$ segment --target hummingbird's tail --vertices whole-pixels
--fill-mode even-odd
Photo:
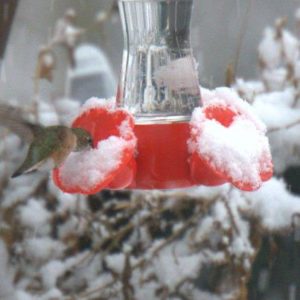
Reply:
[[[23,117],[24,112],[19,108],[10,106],[6,104],[0,103],[0,126],[6,127],[7,128],[12,131],[16,134],[22,139],[29,143],[31,143],[36,135],[42,131],[43,127],[39,125],[33,124],[25,120]]]

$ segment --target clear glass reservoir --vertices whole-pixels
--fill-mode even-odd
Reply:
[[[188,120],[194,108],[200,104],[200,92],[197,69],[190,43],[190,24],[193,0],[119,0],[119,5],[124,35],[124,47],[122,68],[117,99],[118,105],[127,109],[136,116],[136,124],[163,123],[168,123]]]

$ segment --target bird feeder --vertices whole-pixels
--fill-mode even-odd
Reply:
[[[119,0],[119,8],[122,21],[125,45],[124,49],[121,76],[115,101],[90,99],[84,104],[80,114],[73,123],[73,127],[81,127],[90,132],[94,142],[94,148],[81,153],[72,153],[64,163],[53,174],[54,181],[64,192],[90,194],[95,193],[104,188],[113,189],[160,189],[183,188],[198,185],[216,186],[228,182],[243,190],[251,191],[260,187],[262,182],[271,178],[273,169],[268,141],[265,135],[265,127],[255,115],[251,107],[228,88],[221,88],[211,91],[200,89],[195,61],[190,44],[190,24],[193,0]]]

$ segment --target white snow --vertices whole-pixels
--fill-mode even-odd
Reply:
[[[40,272],[41,272],[43,284],[44,286],[47,290],[55,287],[58,277],[62,275],[63,274],[65,270],[65,266],[64,263],[58,260],[52,260],[47,264],[43,266]]]
[[[294,87],[288,87],[280,91],[258,94],[253,100],[253,107],[256,112],[265,123],[270,133],[269,134],[270,143],[272,147],[272,152],[275,172],[282,173],[291,165],[299,165],[300,159],[300,133],[299,129],[300,125],[300,110],[298,106],[293,104],[296,103],[296,91]]]
[[[205,199],[206,202],[212,201],[216,199],[220,194],[227,192],[231,185],[227,184],[222,184],[224,185],[217,186],[213,188],[205,186],[199,186],[184,190],[185,195],[201,199]],[[172,195],[173,194],[171,192],[170,197],[171,199]],[[178,191],[174,192],[173,193],[177,193],[178,196]]]
[[[0,238],[0,299],[3,300],[15,300],[16,297],[13,285],[13,281],[11,270],[9,270],[9,263],[8,261],[9,257],[4,243]]]
[[[254,123],[258,130],[265,133],[266,129],[264,124],[258,117],[253,108],[245,101],[239,97],[237,93],[233,89],[225,87],[220,87],[213,90],[209,90],[201,87],[201,92],[203,105],[212,105],[229,107],[232,111],[241,114],[246,118]]]
[[[112,136],[107,139],[99,142],[96,148],[89,150],[76,153],[71,153],[60,168],[60,178],[69,187],[80,186],[84,191],[88,191],[107,177],[110,173],[118,168],[121,163],[122,157],[125,149],[128,148],[128,142],[122,138],[114,136]]]
[[[257,113],[266,125],[268,129],[284,127],[296,121],[300,120],[300,109],[292,108],[291,106],[294,100],[294,95],[295,91],[292,89],[286,89],[282,91],[273,92],[259,95],[254,98],[253,107]]]
[[[79,102],[72,99],[66,98],[60,98],[62,99],[57,99],[54,103],[55,108],[60,120],[63,125],[67,125],[69,126],[71,122],[79,112],[80,108],[80,104]]]
[[[246,81],[240,78],[239,77],[236,81],[236,82],[233,87],[238,93],[242,95],[242,98],[251,103],[256,95],[258,95],[264,92],[265,91],[265,87],[263,83],[260,81],[256,80]]]
[[[27,175],[23,177],[19,177],[15,179],[9,183],[9,189],[4,191],[3,200],[2,206],[6,207],[10,206],[19,202],[23,202],[25,198],[26,199],[30,198],[31,195],[35,190],[40,183],[43,178],[43,177],[37,175],[37,173],[33,173]]]
[[[125,262],[126,257],[125,256],[123,253],[120,253],[116,254],[108,255],[105,260],[107,264],[111,269],[120,274],[121,274],[124,268]]]
[[[267,89],[272,91],[281,90],[286,86],[286,82],[288,74],[287,70],[284,68],[277,68],[279,69],[269,70],[267,69],[262,72],[262,77],[264,82],[265,82]]]
[[[50,52],[46,53],[42,56],[43,62],[42,60],[43,65],[44,65],[48,67],[53,67],[54,65],[54,63],[55,61],[53,56],[52,53],[48,53]]]
[[[24,244],[24,252],[27,258],[31,260],[32,262],[39,263],[39,264],[45,262],[50,259],[54,258],[58,258],[63,256],[63,251],[65,250],[65,246],[62,242],[51,239],[52,238],[45,236],[47,237],[36,237],[27,239],[25,243]]]
[[[242,114],[235,116],[229,127],[226,127],[214,119],[207,119],[201,108],[195,109],[192,116],[191,123],[196,141],[190,141],[190,151],[196,151],[202,157],[208,161],[216,170],[226,174],[233,182],[243,182],[250,183],[253,188],[258,188],[261,184],[260,172],[263,171],[262,160],[270,160],[270,153],[268,139],[264,134],[265,130],[265,126],[254,114],[249,105],[228,89],[222,88],[210,93],[204,92],[203,101],[204,99],[204,109],[210,105],[223,105],[230,108],[237,113]]]
[[[32,229],[36,229],[36,230],[40,229],[45,225],[47,225],[49,221],[51,216],[49,212],[47,211],[43,205],[43,202],[39,199],[32,198],[30,199],[29,199],[26,206],[24,206],[20,207],[19,212],[20,222],[21,222],[23,226],[28,227]]]
[[[55,26],[55,28],[53,36],[53,42],[55,43],[59,43],[64,44],[69,47],[72,48],[75,46],[77,42],[79,37],[83,32],[82,28],[77,27],[69,20],[69,16],[66,15],[65,18],[58,20]],[[72,16],[73,17],[76,15]]]
[[[282,50],[280,42],[276,37],[276,33],[274,29],[267,27],[269,28],[266,28],[263,35],[263,39],[260,44],[258,48],[259,56],[260,58],[266,66],[267,68],[272,69],[276,68],[280,63],[282,52]]]
[[[250,212],[261,220],[263,226],[268,230],[273,231],[277,231],[286,229],[291,227],[292,222],[292,218],[294,214],[300,213],[300,201],[299,197],[290,194],[286,188],[285,183],[282,181],[274,178],[264,184],[261,189],[255,192],[251,193],[245,193],[244,197],[245,196],[248,200],[248,211]]]
[[[158,257],[154,259],[154,266],[155,272],[161,282],[170,288],[172,291],[175,287],[182,279],[187,277],[192,279],[196,277],[201,266],[202,256],[198,254],[185,256],[181,255],[177,255],[172,251],[172,247],[167,247],[162,251]]]
[[[46,126],[50,126],[59,124],[59,121],[57,113],[55,110],[54,106],[47,103],[43,101],[39,101],[38,105],[38,109],[39,121],[42,125]]]
[[[109,99],[100,99],[95,97],[91,97],[93,98],[88,99],[82,106],[80,110],[80,114],[82,114],[85,112],[95,108],[101,108],[105,109],[110,112],[112,112],[116,107],[115,98],[113,97]]]
[[[129,119],[125,119],[120,125],[118,129],[120,136],[111,136],[104,140],[99,141],[96,147],[85,151],[71,153],[60,168],[60,178],[67,187],[80,187],[87,192],[109,176],[111,172],[117,169],[121,163],[124,153],[127,149],[135,147],[136,141],[132,128],[129,125]],[[107,100],[95,98],[90,98],[83,106],[80,113],[82,114],[95,108],[102,108],[113,114],[115,110],[114,107],[114,99]]]
[[[37,299],[33,296],[32,295],[32,294],[25,292],[27,291],[21,290],[19,290],[16,292],[17,300],[33,300]]]
[[[299,60],[300,49],[298,48],[300,47],[299,40],[290,32],[286,30],[283,30],[282,33],[282,37],[283,53],[288,64],[293,64],[298,60]]]

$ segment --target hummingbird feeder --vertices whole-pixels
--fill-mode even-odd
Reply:
[[[91,98],[83,106],[80,114],[73,123],[72,127],[81,127],[90,132],[93,138],[94,148],[80,153],[72,153],[62,165],[53,171],[53,178],[57,186],[65,192],[72,193],[92,194],[104,189],[160,189],[183,188],[198,185],[216,186],[228,182],[240,189],[250,191],[258,189],[262,183],[272,177],[273,167],[265,126],[253,113],[251,106],[238,97],[236,93],[228,88],[221,88],[211,91],[199,87],[197,70],[190,43],[190,24],[193,0],[118,0],[125,42],[121,75],[116,101]]]

